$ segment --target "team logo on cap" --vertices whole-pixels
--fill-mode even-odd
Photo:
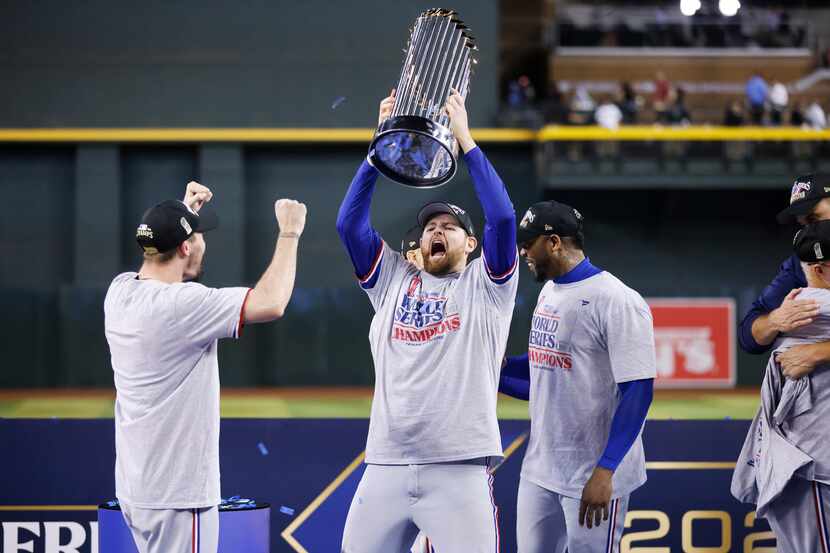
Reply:
[[[453,204],[446,204],[458,215],[464,215],[465,211],[461,208]]]
[[[803,182],[796,181],[792,189],[790,202],[791,204],[795,202],[804,198],[811,188],[811,181]]]
[[[535,215],[530,209],[528,209],[522,219],[520,223],[520,228],[527,228],[528,225],[534,221]]]
[[[824,258],[820,243],[818,243],[818,242],[814,244],[813,248],[816,258],[816,259],[820,260]]]
[[[581,221],[583,218],[583,217],[580,212],[576,209],[574,207],[573,211],[574,215],[576,218],[576,219]]]
[[[138,227],[136,231],[136,238],[153,239],[153,232],[151,228],[146,224],[141,223]]]
[[[192,232],[192,228],[188,222],[185,217],[181,217],[180,222],[181,225],[189,236]]]

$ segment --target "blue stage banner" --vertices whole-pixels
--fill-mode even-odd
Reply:
[[[233,419],[221,421],[221,464],[223,497],[239,495],[272,504],[270,534],[272,553],[330,553],[338,551],[347,510],[364,468],[362,462],[368,421],[303,419],[279,420]],[[644,435],[649,481],[632,495],[621,553],[721,552],[764,553],[775,551],[775,542],[765,521],[755,521],[752,506],[740,504],[728,493],[732,470],[748,426],[748,421],[654,421],[647,423]],[[0,476],[1,553],[120,553],[98,550],[97,504],[114,497],[114,432],[112,420],[26,420],[0,419],[0,442],[3,446]],[[495,493],[499,507],[503,553],[515,552],[515,507],[519,474],[529,426],[527,421],[501,421],[502,438],[508,457],[496,472]]]

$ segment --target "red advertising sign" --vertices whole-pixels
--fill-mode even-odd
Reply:
[[[657,364],[656,386],[665,388],[678,387],[734,387],[736,378],[735,309],[734,301],[729,298],[700,299],[694,298],[676,298],[672,299],[647,299],[653,313]]]

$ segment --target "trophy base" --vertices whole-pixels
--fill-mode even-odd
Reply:
[[[368,157],[373,166],[388,178],[406,186],[418,188],[434,188],[447,182],[454,176],[457,166],[456,156],[457,148],[456,140],[449,129],[429,119],[417,116],[406,115],[388,119],[380,125],[371,144]]]

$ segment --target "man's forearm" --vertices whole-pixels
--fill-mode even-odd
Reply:
[[[274,254],[269,265],[250,294],[245,310],[245,322],[265,322],[282,317],[293,292],[295,282],[299,233],[280,233],[277,241]]]
[[[769,313],[758,316],[754,321],[753,320],[751,331],[753,339],[760,345],[767,346],[773,343],[777,337],[779,332],[778,331],[771,322]]]

